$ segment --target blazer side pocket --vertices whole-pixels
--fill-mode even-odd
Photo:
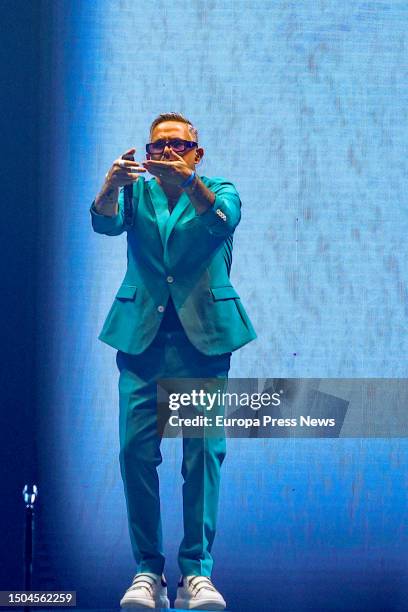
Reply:
[[[122,285],[117,292],[115,298],[121,300],[134,300],[136,295],[137,290],[137,286],[126,285]]]
[[[211,291],[214,301],[232,299],[240,299],[240,297],[232,286],[228,285],[229,286],[213,287],[212,286]]]

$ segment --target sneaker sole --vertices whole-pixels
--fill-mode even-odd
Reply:
[[[156,609],[160,608],[169,609],[170,607],[170,601],[166,596],[165,598],[161,598],[159,602],[155,603],[150,600],[146,599],[146,600],[140,598],[132,600],[131,598],[124,600],[123,598],[120,602],[120,607],[123,608],[149,609]]]
[[[202,600],[196,604],[190,600],[188,600],[177,598],[174,605],[175,609],[195,610],[199,610],[218,611],[225,610],[226,606],[224,604],[212,601],[213,600]]]

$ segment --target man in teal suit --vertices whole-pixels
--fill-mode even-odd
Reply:
[[[120,427],[120,463],[125,492],[132,549],[139,571],[121,601],[123,607],[169,607],[165,577],[157,467],[162,461],[157,423],[157,380],[168,378],[228,378],[231,353],[256,337],[253,327],[229,278],[232,260],[233,233],[240,220],[240,198],[233,184],[226,179],[197,176],[196,167],[204,155],[194,125],[180,114],[170,113],[158,116],[152,123],[145,162],[128,161],[135,151],[131,149],[114,162],[107,174],[104,185],[91,206],[92,227],[96,232],[112,236],[127,232],[128,256],[127,271],[98,338],[117,349],[117,364],[119,369]],[[175,606],[179,608],[223,610],[226,602],[210,580],[213,563],[211,549],[215,535],[221,465],[226,453],[225,437],[183,438],[183,503],[184,537],[179,549],[178,561],[181,573]],[[132,211],[127,210],[123,188],[126,184],[132,186]],[[142,174],[147,171],[155,177],[147,182]]]

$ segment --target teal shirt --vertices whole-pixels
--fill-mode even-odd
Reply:
[[[241,202],[237,191],[231,182],[223,178],[200,177],[206,186],[215,193],[215,202],[204,214],[198,214],[189,199],[187,193],[183,192],[170,215],[166,194],[154,178],[148,181],[142,175],[133,185],[133,222],[126,225],[124,213],[123,189],[120,193],[118,214],[112,217],[100,215],[91,207],[92,226],[96,232],[112,236],[127,232],[127,270],[99,337],[103,341],[120,350],[133,354],[139,354],[152,342],[161,324],[169,298],[171,298],[179,320],[191,342],[203,353],[216,355],[235,350],[257,336],[238,295],[229,279],[232,261],[233,233],[241,218]]]

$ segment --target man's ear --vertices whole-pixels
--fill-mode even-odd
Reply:
[[[195,163],[199,163],[203,157],[204,155],[204,149],[202,148],[197,148],[195,152]]]

